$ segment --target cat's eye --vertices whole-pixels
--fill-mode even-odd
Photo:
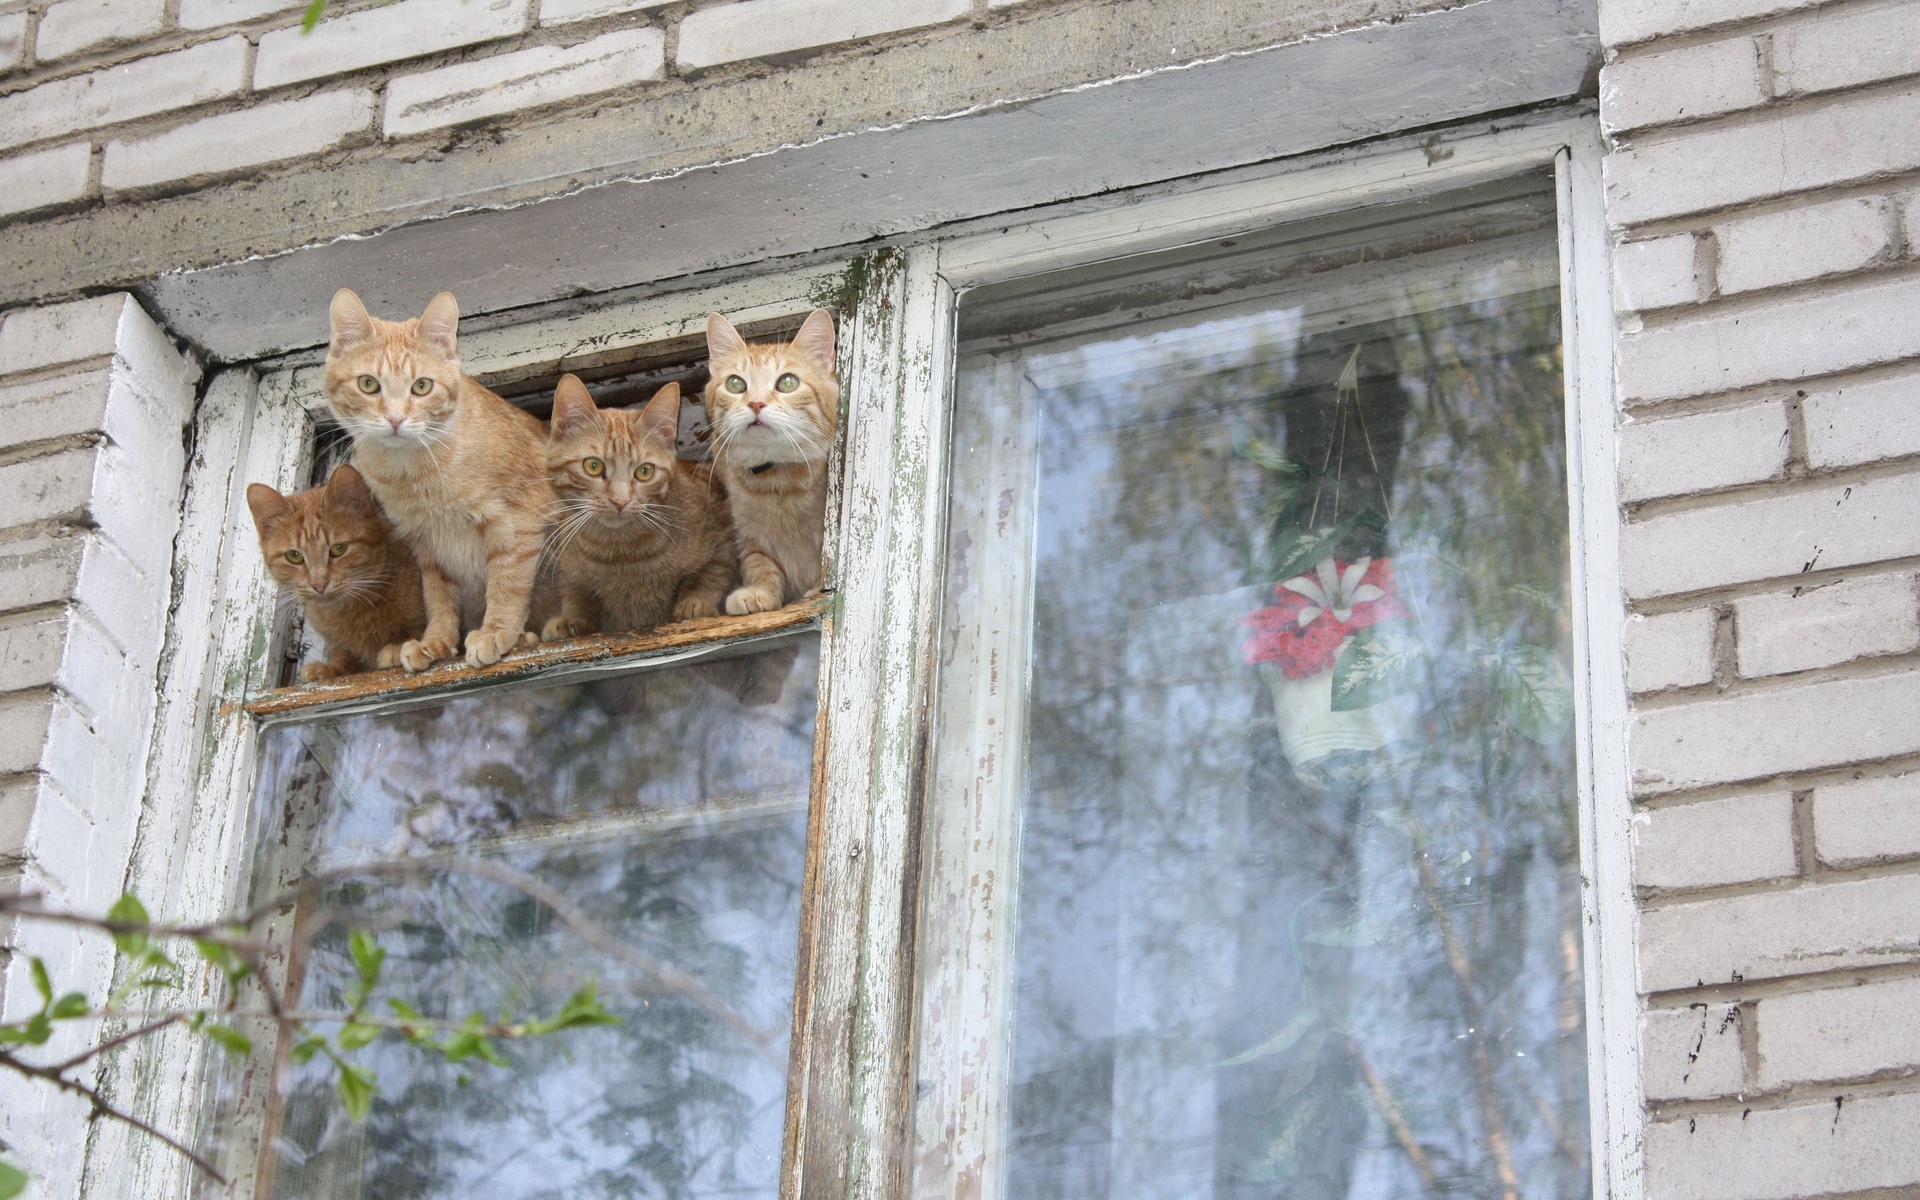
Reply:
[[[796,390],[800,385],[800,379],[794,373],[785,373],[778,377],[774,385],[777,392],[790,393]]]
[[[433,387],[433,381],[425,376],[417,379],[411,384],[411,390],[414,395],[423,396],[429,393]]]
[[[375,394],[381,391],[381,384],[378,378],[369,374],[362,374],[357,379],[357,385],[363,393]]]
[[[345,542],[333,543],[329,548],[329,553],[330,557],[337,558],[345,554],[348,548],[348,543]]]
[[[288,562],[296,564],[300,564],[305,561],[303,553],[297,549],[290,549],[285,552],[285,557]]]
[[[724,385],[727,391],[734,394],[744,394],[748,389],[747,381],[739,375],[730,375],[725,381]]]
[[[583,460],[582,468],[589,476],[598,477],[604,474],[606,464],[598,457],[588,457]]]
[[[655,473],[655,466],[650,463],[643,463],[636,467],[634,474],[635,479],[641,481],[651,480]]]

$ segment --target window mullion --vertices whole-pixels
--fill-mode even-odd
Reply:
[[[829,509],[840,514],[829,551],[835,593],[825,621],[819,738],[802,931],[783,1197],[893,1197],[903,1194],[911,1019],[915,788],[921,753],[920,725],[939,577],[938,540],[942,514],[950,293],[935,275],[933,250],[881,251],[849,274],[860,286],[843,336],[846,428],[839,491]]]

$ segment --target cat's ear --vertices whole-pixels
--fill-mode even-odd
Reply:
[[[333,470],[326,485],[327,497],[331,504],[370,513],[374,510],[374,499],[361,474],[350,464],[341,464]]]
[[[656,392],[642,410],[641,421],[647,432],[662,439],[671,447],[677,442],[681,398],[680,387],[677,382],[669,382]]]
[[[420,339],[450,359],[457,359],[457,328],[460,314],[458,304],[452,293],[444,291],[434,296],[429,302],[419,322],[418,333]]]
[[[733,359],[742,355],[746,352],[746,344],[732,324],[723,315],[710,311],[707,324],[707,335],[710,364]]]
[[[373,320],[358,295],[349,288],[341,288],[336,293],[330,305],[330,349],[337,354],[373,336]]]
[[[270,527],[290,513],[291,506],[283,495],[268,485],[254,482],[247,487],[246,499],[255,521],[257,530],[264,536]]]
[[[830,374],[835,371],[835,330],[831,314],[826,309],[815,309],[808,317],[795,337],[793,345],[814,360],[823,370]]]
[[[598,409],[584,383],[576,375],[568,374],[561,378],[556,388],[550,431],[551,438],[557,439],[575,431],[590,423],[598,423]]]

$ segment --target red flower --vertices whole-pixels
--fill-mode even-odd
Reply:
[[[1317,564],[1313,572],[1276,583],[1277,604],[1251,613],[1241,622],[1254,632],[1242,645],[1247,662],[1277,661],[1290,679],[1306,678],[1332,667],[1340,643],[1353,632],[1388,619],[1407,615],[1398,599],[1390,558],[1362,559],[1348,565],[1330,557]]]

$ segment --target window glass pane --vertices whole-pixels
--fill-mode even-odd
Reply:
[[[772,1196],[777,1190],[815,710],[817,639],[809,634],[734,657],[580,682],[490,692],[397,711],[276,727],[262,738],[254,893],[268,897],[306,871],[440,855],[510,868],[556,890],[629,951],[612,954],[508,881],[451,868],[349,882],[325,894],[330,924],[299,913],[310,947],[296,939],[291,966],[302,1008],[341,1009],[355,977],[346,928],[375,928],[388,953],[381,995],[405,999],[433,1017],[549,1015],[590,979],[620,1024],[501,1044],[511,1066],[437,1061],[389,1034],[360,1057],[377,1075],[380,1096],[363,1124],[344,1114],[324,1060],[290,1067],[280,1046],[278,1067],[290,1082],[284,1096],[247,1102],[244,1080],[226,1080],[222,1092],[226,1149],[265,1142],[259,1196],[320,1200]],[[691,978],[685,987],[645,968],[650,958]]]
[[[969,294],[962,298],[940,725],[932,806],[947,813],[973,804],[986,778],[1017,778],[1017,901],[1001,935],[1010,987],[988,1026],[1007,1031],[997,1194],[1018,1198],[1582,1196],[1589,1190],[1560,315],[1551,181],[1530,178],[1431,204],[1381,209]],[[980,740],[1003,722],[1021,730],[1016,772],[996,775]],[[1019,700],[982,700],[1003,677],[1027,680]]]

